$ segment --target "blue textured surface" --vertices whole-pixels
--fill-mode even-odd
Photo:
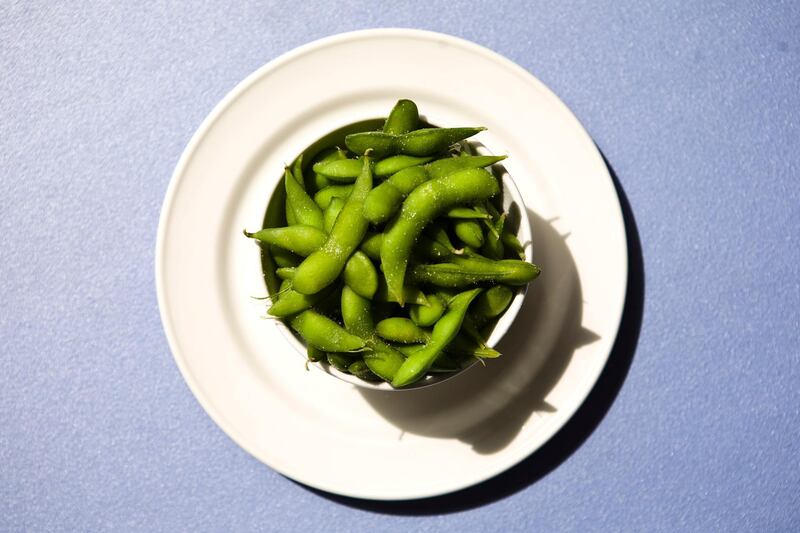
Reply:
[[[800,527],[800,241],[800,10],[797,5],[694,2],[668,7],[659,2],[426,2],[418,4],[311,1],[292,9],[279,3],[110,5],[55,6],[26,2],[0,4],[0,166],[2,170],[0,318],[0,530],[59,530],[440,530],[796,530]],[[379,26],[421,27],[458,35],[490,47],[533,72],[571,107],[605,154],[631,204],[641,240],[646,282],[643,317],[637,351],[617,398],[595,430],[554,468],[499,499],[457,504],[453,513],[415,516],[413,508],[393,509],[331,500],[281,477],[243,452],[216,427],[193,398],[174,365],[161,328],[154,291],[153,254],[159,209],[171,172],[186,143],[205,115],[236,83],[271,58],[310,40],[342,31]]]

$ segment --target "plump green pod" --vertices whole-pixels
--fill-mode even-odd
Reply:
[[[473,220],[462,220],[464,219],[454,221],[453,226],[456,236],[466,245],[476,249],[481,247],[484,242],[484,235],[483,230],[480,224]]]
[[[427,163],[433,160],[433,156],[418,157],[417,156],[401,155],[390,156],[375,163],[373,171],[376,176],[390,176],[404,169]]]
[[[396,296],[402,306],[404,302],[401,291],[411,250],[423,228],[441,213],[456,205],[482,201],[498,193],[499,187],[496,179],[484,169],[469,169],[447,176],[428,181],[417,187],[405,200],[399,213],[385,233],[381,251],[382,266],[389,290]]]
[[[509,287],[502,285],[498,285],[488,289],[479,296],[474,304],[473,309],[476,313],[488,319],[496,318],[506,311],[514,297],[514,292]]]
[[[391,382],[404,360],[403,355],[398,352],[374,335],[374,325],[372,315],[372,303],[367,299],[360,296],[346,285],[342,290],[341,299],[341,309],[342,317],[345,327],[348,331],[365,339],[370,350],[364,354],[364,360],[369,369],[376,375],[385,380]]]
[[[348,259],[360,244],[368,228],[368,222],[363,213],[363,202],[372,187],[371,163],[369,157],[363,156],[362,171],[355,183],[352,191],[336,220],[326,241],[319,249],[308,256],[297,268],[293,282],[294,289],[303,294],[314,294],[330,284],[341,274]]]
[[[314,158],[313,163],[328,162],[338,160],[348,159],[346,152],[338,148],[333,148],[333,147],[322,151]],[[319,173],[313,172],[313,164],[312,166],[312,174],[310,182],[310,185],[313,186],[313,190],[318,191],[332,184],[332,182],[325,176]]]
[[[274,245],[269,245],[269,254],[273,261],[277,267],[294,267],[300,263],[301,257],[281,247]]]
[[[332,366],[338,370],[345,373],[349,373],[349,369],[350,365],[354,363],[357,359],[355,357],[346,355],[341,353],[327,353],[327,362]]]
[[[399,344],[393,346],[395,349],[407,357],[420,350],[426,346],[423,344]]]
[[[330,203],[323,213],[323,228],[326,233],[330,233],[335,221],[345,204],[345,199],[338,197],[333,197]]]
[[[307,345],[307,356],[309,361],[313,362],[317,362],[322,361],[327,359],[327,355],[326,353],[311,345]]]
[[[295,267],[280,267],[276,269],[276,274],[280,279],[285,280],[290,280],[294,277]]]
[[[348,332],[332,320],[312,310],[305,310],[290,320],[290,326],[309,344],[325,352],[350,352],[362,349],[366,343],[362,338]]]
[[[365,201],[365,215],[372,224],[379,224],[385,222],[398,211],[404,198],[415,188],[429,179],[427,172],[421,167],[410,167],[391,176],[383,183],[374,188],[368,195]]]
[[[378,273],[375,266],[367,255],[360,251],[355,251],[347,261],[344,270],[344,278],[345,284],[362,297],[369,299],[373,298],[378,288]]]
[[[265,228],[254,233],[244,232],[246,236],[268,244],[274,245],[304,257],[309,255],[323,245],[327,238],[323,230],[315,227],[299,225],[279,228]]]
[[[304,177],[303,169],[304,163],[304,155],[302,152],[295,160],[292,165],[292,174],[295,179],[300,186],[305,190],[306,188]]]
[[[329,185],[319,190],[314,197],[314,202],[322,209],[326,209],[330,204],[334,197],[338,197],[346,200],[349,196],[353,188],[353,184],[341,184],[337,185]]]
[[[510,285],[523,285],[534,279],[540,274],[539,266],[520,260],[510,260],[490,261],[479,259],[454,257],[447,263],[440,263],[414,266],[409,273],[409,280],[414,283],[435,285],[439,287],[462,288],[488,283],[496,284],[500,283]]]
[[[345,143],[348,149],[353,152],[360,155],[364,154],[367,150],[371,150],[373,158],[381,158],[398,153],[399,149],[398,137],[394,135],[382,132],[361,132],[352,134],[346,136]]]
[[[415,130],[419,125],[419,115],[417,106],[412,100],[402,99],[395,104],[383,126],[383,132],[394,135],[400,135]]]
[[[363,239],[359,249],[369,257],[374,260],[380,260],[380,250],[383,240],[383,233],[370,233],[368,232]]]
[[[356,159],[337,159],[330,161],[320,162],[313,165],[314,172],[321,174],[327,177],[331,180],[339,182],[352,183],[360,173],[362,165],[361,161]]]
[[[455,143],[472,136],[486,129],[482,127],[473,128],[469,127],[466,128],[429,128],[419,129],[399,136],[398,149],[400,153],[417,156],[427,156],[442,152]]]
[[[451,301],[448,310],[435,325],[429,341],[423,349],[416,352],[409,356],[400,368],[392,382],[394,387],[402,387],[413,383],[422,377],[434,363],[445,347],[451,343],[458,333],[469,306],[475,297],[480,293],[481,289],[475,289],[457,294]]]
[[[427,342],[430,338],[430,333],[416,325],[411,319],[400,317],[392,317],[381,321],[375,326],[375,330],[378,335],[386,340],[399,343],[407,344],[422,343]]]
[[[442,152],[455,143],[472,136],[486,129],[478,126],[478,128],[423,128],[398,136],[380,132],[366,132],[351,134],[346,137],[345,142],[349,149],[358,154],[362,154],[371,149],[375,157],[380,158],[400,153],[401,154],[416,156],[430,156]]]
[[[280,318],[284,318],[304,311],[316,305],[326,293],[320,292],[316,294],[310,295],[301,294],[289,287],[288,290],[282,291],[280,297],[268,310],[268,314]]]
[[[312,226],[321,229],[323,228],[323,216],[320,207],[312,200],[287,168],[285,171],[284,182],[287,201],[287,214],[292,211],[295,224]]]
[[[423,306],[413,305],[410,310],[410,319],[416,324],[421,327],[429,327],[435,324],[443,314],[446,308],[446,301],[434,294],[432,295],[427,295],[429,306]]]
[[[501,235],[501,240],[504,245],[522,259],[526,258],[525,257],[524,250],[523,246],[518,239],[515,234],[510,231],[506,229]]]
[[[461,157],[452,157],[439,159],[426,165],[426,169],[431,179],[443,177],[460,171],[472,168],[484,168],[506,159],[506,156],[465,156]]]

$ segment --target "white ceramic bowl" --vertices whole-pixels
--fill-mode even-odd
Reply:
[[[474,360],[460,371],[445,373],[428,373],[425,377],[413,384],[403,388],[395,388],[385,381],[366,381],[348,373],[343,372],[326,363],[318,362],[308,364],[340,380],[366,389],[392,391],[406,391],[434,385],[455,378],[478,361]],[[502,179],[503,211],[507,212],[513,207],[519,214],[519,229],[517,235],[524,248],[526,262],[532,262],[532,236],[530,220],[520,192],[502,164],[494,165],[494,170]],[[527,291],[527,286],[523,286],[517,293],[508,308],[495,325],[486,344],[495,348],[510,327],[520,310]],[[280,329],[286,341],[303,360],[307,360],[307,345],[286,324],[280,322]],[[481,154],[490,154],[480,142],[480,133],[471,144]],[[282,174],[276,173],[275,190],[281,190]],[[274,202],[270,199],[268,210],[282,207],[283,202]],[[293,159],[296,154],[287,154],[287,159]],[[356,117],[367,119],[374,117]],[[477,124],[462,124],[468,126]],[[267,215],[265,219],[271,218]]]

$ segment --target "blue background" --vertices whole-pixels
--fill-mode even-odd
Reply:
[[[63,530],[505,530],[797,530],[800,526],[800,241],[800,8],[785,1],[758,7],[750,2],[461,2],[312,2],[297,3],[137,3],[58,6],[39,1],[0,4],[0,256],[3,270],[0,282],[0,529]],[[542,451],[505,476],[471,491],[417,504],[381,505],[321,495],[278,475],[242,451],[212,423],[186,387],[172,359],[159,320],[154,287],[154,244],[161,201],[180,153],[206,114],[237,82],[272,58],[310,40],[348,30],[384,26],[414,27],[448,32],[487,46],[529,69],[571,107],[603,152],[629,202],[628,223],[633,272],[626,325],[608,372],[578,417]]]

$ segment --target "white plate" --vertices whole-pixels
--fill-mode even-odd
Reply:
[[[303,46],[267,64],[236,87],[205,120],[185,150],[170,183],[160,221],[156,254],[157,290],[162,319],[175,360],[195,396],[216,423],[242,447],[274,469],[309,486],[344,495],[376,499],[411,499],[442,494],[475,484],[508,469],[540,447],[568,420],[589,393],[605,364],[617,332],[625,297],[628,253],[619,203],[606,167],[592,141],[565,105],[534,77],[505,58],[472,43],[441,34],[411,30],[372,30],[339,35]],[[413,98],[429,121],[442,125],[482,125],[490,128],[476,137],[492,152],[510,154],[505,166],[522,193],[535,229],[534,259],[544,272],[531,286],[520,315],[499,346],[504,356],[439,385],[400,394],[358,389],[316,370],[307,371],[274,323],[262,319],[264,307],[249,296],[265,294],[257,248],[240,234],[243,227],[260,228],[267,199],[280,177],[283,165],[321,135],[355,120],[384,116],[398,98]]]

